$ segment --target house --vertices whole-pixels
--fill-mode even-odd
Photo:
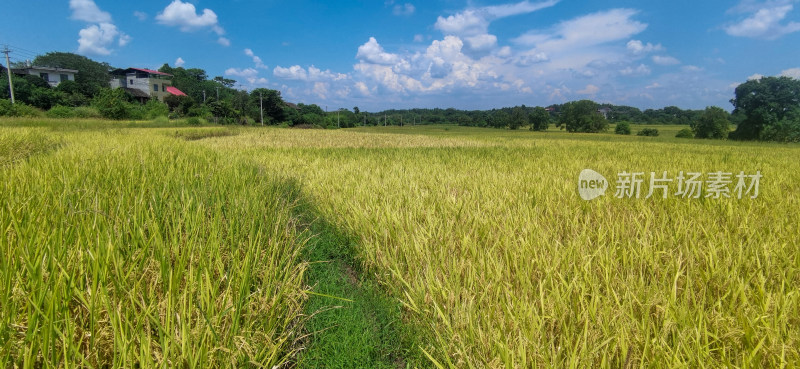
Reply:
[[[75,81],[75,75],[79,72],[78,70],[70,69],[48,67],[27,65],[22,68],[11,68],[12,73],[22,76],[27,75],[34,75],[42,78],[52,87],[57,87],[61,82],[68,81]]]
[[[125,69],[118,69],[111,72],[112,78],[110,82],[111,89],[120,88],[125,90],[135,97],[143,101],[152,98],[156,98],[162,102],[166,96],[172,95],[183,96],[187,95],[175,87],[171,86],[172,75],[154,70],[135,68],[129,68]]]
[[[606,119],[608,119],[608,115],[612,112],[612,109],[608,107],[604,107],[597,110],[597,112],[601,114]]]

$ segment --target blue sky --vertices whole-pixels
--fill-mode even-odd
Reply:
[[[118,67],[158,68],[165,63],[205,69],[211,77],[219,75],[238,80],[237,88],[267,87],[279,90],[287,101],[313,103],[333,109],[358,107],[372,111],[390,108],[429,107],[480,109],[518,105],[541,106],[586,98],[600,102],[651,108],[672,105],[697,109],[714,104],[729,110],[735,86],[757,75],[787,75],[800,79],[800,11],[796,0],[606,1],[547,0],[537,1],[489,1],[348,0],[335,2],[255,0],[212,1],[208,0],[123,1],[105,0],[60,0],[56,1],[12,1],[4,6],[5,19],[0,25],[0,44],[10,44],[14,60],[23,60],[48,51],[72,51]]]

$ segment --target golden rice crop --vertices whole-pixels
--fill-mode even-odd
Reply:
[[[251,131],[246,139],[228,138],[203,143],[209,147],[250,157],[268,170],[297,178],[327,216],[360,240],[358,257],[406,306],[410,322],[426,327],[431,334],[419,345],[438,367],[551,367],[714,366],[775,367],[800,362],[800,257],[798,241],[800,163],[795,159],[800,152],[797,146],[624,137],[554,133],[507,132],[476,129],[373,129],[362,132],[335,132],[329,142],[317,139],[327,131]],[[686,199],[680,198],[620,199],[613,197],[616,174],[623,171],[668,172],[674,178],[679,171],[763,173],[758,199]],[[587,167],[606,174],[613,185],[606,197],[588,203],[577,196],[577,174]],[[283,135],[298,148],[272,139]],[[385,132],[399,133],[386,144]]]

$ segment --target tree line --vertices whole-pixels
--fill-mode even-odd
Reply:
[[[0,115],[28,115],[45,114],[52,117],[67,117],[123,119],[194,118],[222,124],[259,124],[296,126],[329,128],[373,125],[457,124],[467,126],[545,131],[552,125],[570,132],[605,132],[613,123],[620,134],[630,133],[630,124],[675,124],[688,126],[680,135],[702,138],[800,142],[800,80],[784,77],[766,77],[745,82],[736,88],[732,114],[719,107],[709,107],[704,110],[685,110],[674,106],[645,110],[623,105],[601,104],[587,99],[542,107],[519,106],[488,110],[428,109],[391,109],[379,112],[365,112],[357,108],[326,111],[316,104],[291,104],[284,101],[279,91],[263,88],[247,91],[234,88],[236,81],[219,76],[211,77],[201,68],[172,67],[165,63],[158,71],[172,75],[172,84],[188,96],[167,96],[163,102],[154,99],[142,104],[124,90],[109,88],[111,66],[73,53],[51,52],[33,59],[33,65],[76,69],[75,81],[64,81],[54,88],[36,75],[12,76],[18,105],[10,106],[8,88],[0,88]],[[7,74],[4,68],[0,67],[0,83],[8,87]]]

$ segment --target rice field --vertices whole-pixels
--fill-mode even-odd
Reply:
[[[4,154],[18,150],[0,149],[2,251],[2,361],[23,366],[190,366],[301,366],[308,344],[304,307],[315,289],[304,276],[309,263],[301,256],[308,237],[297,217],[296,198],[312,203],[321,216],[353,241],[352,255],[361,273],[402,306],[402,323],[416,332],[406,366],[469,368],[590,367],[796,367],[800,362],[800,183],[800,146],[675,139],[676,127],[660,127],[660,138],[499,130],[457,127],[378,127],[331,131],[264,128],[109,127],[106,123],[77,123],[67,130],[54,122],[3,122],[0,143],[24,148],[26,154]],[[675,195],[677,183],[670,183],[668,198],[618,198],[614,195],[618,172],[677,173],[682,172],[762,173],[758,198],[683,198]],[[578,174],[585,168],[602,173],[610,183],[606,196],[587,202],[578,197]]]

